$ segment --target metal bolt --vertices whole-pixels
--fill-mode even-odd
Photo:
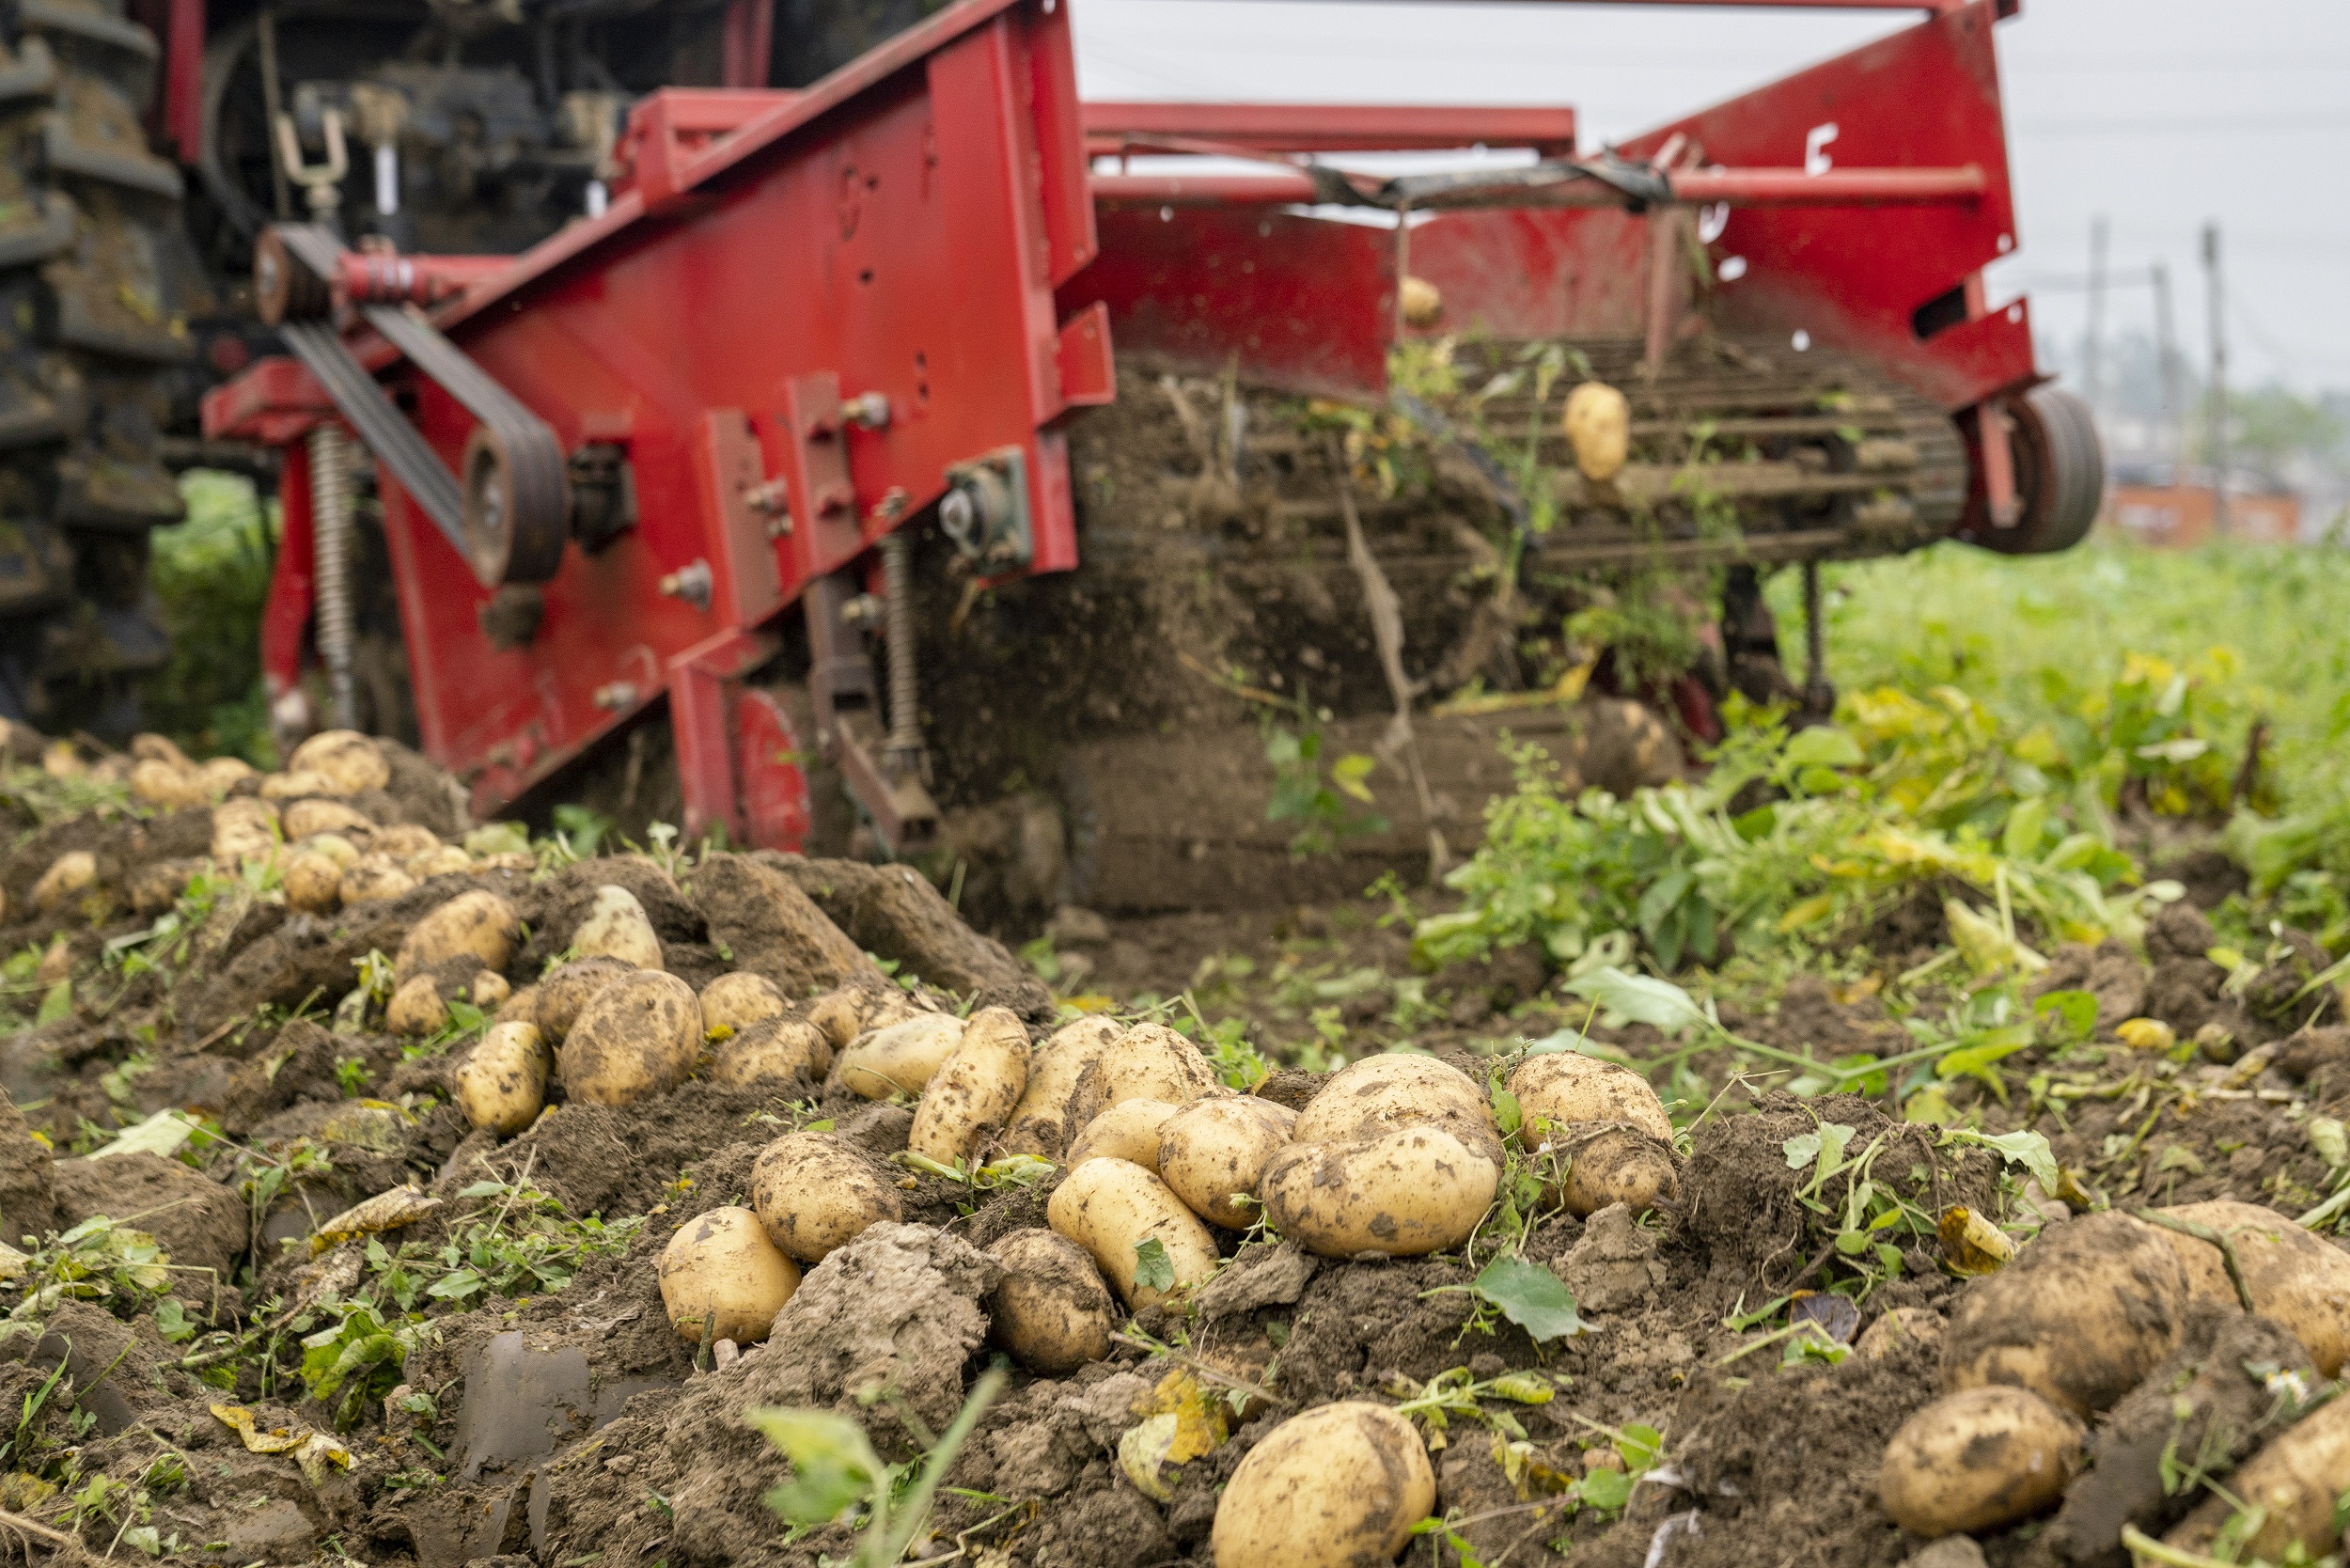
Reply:
[[[871,509],[872,518],[886,525],[895,525],[907,511],[910,498],[903,487],[892,486]]]
[[[634,706],[637,700],[637,688],[630,682],[617,682],[596,688],[591,697],[592,704],[600,710],[617,711]]]
[[[844,400],[839,411],[842,421],[871,431],[885,429],[891,421],[891,405],[886,395],[877,391],[870,391]]]
[[[662,595],[682,599],[702,610],[708,610],[713,591],[713,574],[707,560],[697,559],[676,572],[666,574],[659,580],[658,590]]]

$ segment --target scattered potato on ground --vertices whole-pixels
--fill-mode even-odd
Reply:
[[[671,1090],[687,1077],[698,1058],[703,1036],[697,996],[683,981],[660,970],[640,970],[622,976],[597,992],[576,1017],[560,1048],[559,1075],[571,1098],[619,1106]]]
[[[208,801],[211,792],[202,776],[183,761],[179,763],[151,759],[137,761],[130,771],[129,787],[133,797],[151,804],[171,807],[201,806]]]
[[[1017,1229],[999,1239],[987,1249],[1006,1272],[987,1302],[990,1341],[1006,1350],[1022,1366],[1040,1376],[1060,1376],[1108,1355],[1120,1319],[1112,1294],[1084,1247],[1046,1228]]]
[[[211,854],[224,870],[234,871],[243,860],[268,858],[278,843],[276,808],[265,800],[243,796],[224,803],[212,810],[212,833]]]
[[[1129,1161],[1096,1158],[1069,1171],[1050,1198],[1046,1212],[1052,1230],[1084,1247],[1111,1285],[1133,1310],[1160,1304],[1183,1288],[1202,1284],[1214,1275],[1219,1258],[1212,1232],[1155,1174]],[[1173,1279],[1167,1285],[1137,1282],[1138,1246],[1155,1240],[1164,1250]]]
[[[909,1139],[909,1150],[940,1164],[960,1167],[981,1164],[1014,1109],[1026,1086],[1030,1049],[1026,1027],[1014,1013],[999,1006],[977,1011],[965,1024],[954,1050],[924,1085]]]
[[[359,859],[362,852],[351,839],[336,833],[320,833],[306,837],[295,847],[305,853],[316,853],[325,855],[339,868],[349,867]]]
[[[1216,1568],[1363,1568],[1391,1560],[1409,1540],[1412,1527],[1435,1508],[1435,1481],[1423,1441],[1408,1419],[1381,1403],[1347,1400],[1293,1416],[1274,1428],[1242,1460],[1217,1501],[1211,1543]]]
[[[1644,1076],[1629,1068],[1570,1050],[1530,1056],[1512,1075],[1508,1086],[1525,1116],[1561,1124],[1613,1121],[1629,1122],[1669,1143],[1674,1131],[1658,1095]]]
[[[581,1011],[602,988],[634,970],[634,966],[612,957],[597,957],[567,963],[549,972],[534,988],[537,996],[535,1020],[550,1044],[559,1045],[568,1034]]]
[[[472,958],[483,968],[501,971],[511,962],[520,924],[512,907],[495,893],[477,888],[455,896],[416,921],[401,944],[395,961],[395,972],[401,980],[461,956]]]
[[[375,825],[371,820],[339,801],[325,799],[296,800],[283,810],[282,826],[286,839],[298,839],[319,834],[330,833],[364,839],[371,836]]]
[[[755,1215],[749,1209],[726,1205],[686,1222],[663,1249],[659,1262],[659,1281],[665,1307],[680,1336],[690,1341],[728,1340],[743,1345],[765,1341],[776,1317],[800,1285],[799,1268],[772,1245]]]
[[[836,1133],[804,1131],[779,1137],[760,1153],[752,1172],[753,1204],[771,1239],[788,1255],[805,1263],[814,1264],[875,1223],[899,1221],[903,1211],[893,1173],[864,1149]]]
[[[1423,1124],[1443,1126],[1464,1142],[1484,1151],[1497,1166],[1500,1160],[1499,1136],[1484,1090],[1462,1071],[1430,1056],[1400,1052],[1367,1057],[1335,1073],[1301,1112],[1292,1137],[1300,1144],[1350,1140],[1375,1137],[1398,1127]]]
[[[342,867],[331,856],[314,850],[306,850],[289,860],[283,871],[283,888],[289,907],[303,913],[322,914],[332,912],[341,905]]]
[[[212,758],[198,766],[197,773],[210,795],[225,794],[244,781],[258,776],[258,770],[241,758],[231,757]]]
[[[1273,1154],[1260,1176],[1259,1193],[1273,1229],[1324,1257],[1415,1256],[1449,1249],[1467,1241],[1492,1202],[1499,1178],[1499,1166],[1440,1126],[1403,1126],[1378,1136],[1340,1142],[1289,1144]]]
[[[499,1009],[509,1000],[512,993],[509,982],[494,970],[484,969],[476,974],[469,989],[470,1000],[475,1007],[486,1010]]]
[[[544,1106],[550,1053],[534,1026],[525,1022],[494,1023],[455,1074],[456,1101],[470,1125],[510,1136],[529,1127]]]
[[[259,797],[269,801],[287,801],[340,794],[332,776],[317,770],[301,770],[265,775],[260,781]]]
[[[1093,1158],[1125,1159],[1159,1174],[1159,1138],[1164,1124],[1180,1107],[1161,1100],[1129,1099],[1106,1108],[1085,1124],[1068,1147],[1063,1163],[1073,1168]]]
[[[924,1013],[860,1036],[837,1060],[831,1076],[842,1086],[867,1099],[885,1099],[896,1093],[919,1094],[962,1042],[964,1022],[948,1014]]]
[[[385,1009],[384,1027],[392,1034],[410,1037],[430,1036],[439,1032],[447,1023],[447,1011],[434,977],[430,972],[417,974],[398,984]]]
[[[777,1016],[761,1019],[710,1045],[711,1078],[717,1083],[734,1087],[800,1078],[810,1085],[821,1085],[832,1062],[832,1050],[823,1033],[803,1019]]]
[[[641,903],[627,887],[606,884],[596,890],[588,914],[581,920],[571,940],[571,950],[580,958],[609,957],[641,969],[660,970],[665,965],[660,942]]]
[[[2321,1376],[2335,1377],[2350,1355],[2350,1256],[2273,1210],[2245,1201],[2215,1200],[2161,1209],[2162,1214],[2226,1235],[2236,1255],[2257,1312],[2280,1324],[2301,1341]],[[2192,1235],[2156,1227],[2185,1269],[2190,1299],[2230,1304],[2238,1301],[2218,1247]]]
[[[455,845],[444,845],[416,855],[405,863],[403,869],[420,883],[438,876],[466,874],[476,870],[474,859],[463,850]]]
[[[369,840],[368,848],[403,864],[420,855],[441,847],[443,841],[430,828],[415,823],[397,823],[377,829]]]
[[[1553,1129],[1546,1143],[1566,1165],[1558,1199],[1570,1213],[1583,1217],[1620,1202],[1637,1212],[1645,1211],[1674,1191],[1676,1177],[1670,1145],[1635,1123],[1621,1121],[1568,1123]]]
[[[332,729],[309,737],[288,757],[285,768],[290,775],[311,771],[327,776],[333,793],[347,795],[385,787],[390,781],[390,768],[374,741],[353,730]]]
[[[2350,1488],[2350,1401],[2337,1396],[2278,1435],[2227,1480],[2227,1490],[2250,1509],[2263,1511],[2257,1527],[2236,1544],[2232,1560],[2282,1562],[2296,1546],[2311,1560],[2332,1552],[2342,1544],[2340,1499]],[[2167,1546],[2208,1557],[2217,1536],[2237,1512],[2224,1497],[2210,1497],[2163,1539]]]
[[[2081,1464],[2083,1431],[2080,1421],[2026,1388],[1992,1386],[1946,1394],[1916,1413],[1894,1434],[1882,1457],[1877,1492],[1888,1514],[1905,1529],[1927,1538],[2005,1526],[2054,1506]]]
[[[342,871],[339,886],[341,902],[345,907],[363,902],[387,901],[404,895],[416,886],[415,879],[386,856],[379,853],[365,854]]]
[[[35,884],[31,892],[31,900],[35,907],[44,912],[54,912],[91,886],[97,879],[97,860],[89,852],[77,850],[59,855]]]
[[[539,987],[535,985],[527,985],[511,991],[505,1000],[497,1006],[494,1020],[498,1023],[514,1022],[537,1023]],[[540,1029],[541,1039],[545,1039],[544,1030]],[[550,1050],[554,1043],[548,1042]]]
[[[1931,1350],[1940,1344],[1944,1325],[1941,1315],[1928,1309],[1898,1306],[1884,1312],[1855,1341],[1855,1351],[1865,1359],[1879,1359],[1904,1345],[1915,1344]]]
[[[1154,1099],[1178,1105],[1222,1089],[1212,1066],[1192,1042],[1163,1025],[1141,1024],[1104,1043],[1080,1074],[1070,1103],[1086,1107],[1087,1119],[1110,1105],[1128,1099]]]
[[[1232,1230],[1247,1230],[1261,1216],[1257,1184],[1267,1163],[1289,1143],[1297,1113],[1266,1101],[1238,1094],[1198,1098],[1176,1111],[1162,1123],[1154,1167],[1171,1189],[1198,1215],[1212,1224]]]
[[[1087,1110],[1073,1102],[1081,1077],[1108,1043],[1123,1035],[1123,1027],[1108,1017],[1089,1016],[1067,1024],[1038,1045],[1032,1055],[1028,1083],[1007,1133],[1006,1147],[1012,1152],[1058,1160],[1087,1122],[1105,1105]]]
[[[706,1030],[715,1035],[721,1029],[736,1033],[760,1021],[783,1015],[789,1005],[778,989],[765,977],[746,972],[735,972],[720,976],[703,988],[699,998]]]

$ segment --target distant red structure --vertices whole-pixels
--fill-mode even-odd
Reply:
[[[2108,494],[2105,520],[2138,542],[2169,548],[2187,548],[2202,543],[2216,536],[2214,493],[2209,487],[2116,484]],[[2299,540],[2301,502],[2292,494],[2232,494],[2227,497],[2228,538],[2253,542],[2288,543]]]

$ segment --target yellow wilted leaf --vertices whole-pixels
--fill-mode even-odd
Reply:
[[[1777,923],[1777,931],[1783,934],[1815,923],[1832,912],[1834,905],[1833,895],[1819,894],[1799,902],[1791,907]]]
[[[1229,1437],[1229,1406],[1220,1395],[1205,1388],[1187,1371],[1178,1370],[1167,1373],[1155,1387],[1146,1408],[1151,1415],[1173,1415],[1178,1422],[1166,1455],[1171,1463],[1180,1464],[1203,1455],[1221,1446]]]
[[[313,1257],[349,1239],[407,1226],[437,1210],[444,1200],[425,1195],[415,1184],[405,1184],[372,1197],[325,1222],[311,1237],[308,1245]]]
[[[2168,1052],[2176,1043],[2175,1031],[2167,1022],[2143,1016],[2127,1019],[2115,1027],[2116,1038],[2135,1049]]]
[[[1946,1263],[1958,1275],[1976,1276],[1996,1271],[2013,1258],[2016,1249],[2013,1240],[1983,1217],[1964,1205],[1951,1205],[1944,1210],[1937,1223],[1937,1233]]]

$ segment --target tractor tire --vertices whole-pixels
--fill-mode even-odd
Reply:
[[[159,49],[150,32],[121,15],[120,0],[16,0],[0,39],[0,714],[53,731],[79,729],[114,740],[137,728],[137,679],[164,664],[169,650],[147,572],[152,529],[184,516],[177,482],[159,459],[163,436],[188,399],[193,349],[185,314],[203,285],[180,229],[180,171],[148,149],[140,115],[153,89]]]

